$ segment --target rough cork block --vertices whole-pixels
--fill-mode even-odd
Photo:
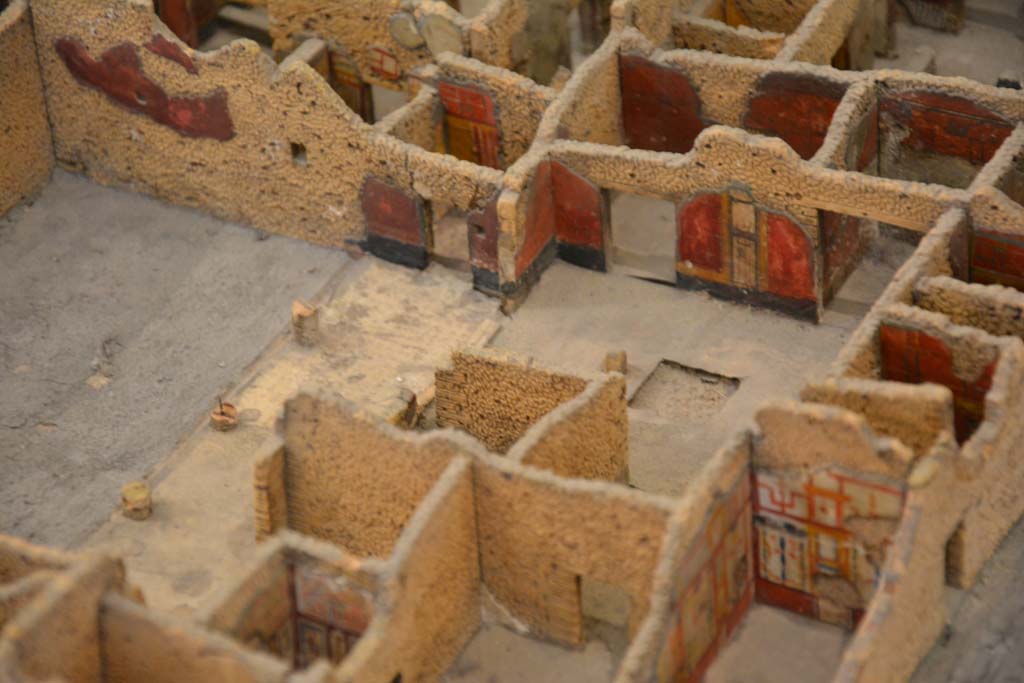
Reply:
[[[130,519],[141,521],[150,517],[152,510],[152,500],[149,486],[143,481],[132,481],[122,487],[121,495],[122,513]]]
[[[602,364],[602,370],[605,372],[618,372],[626,375],[628,366],[626,352],[624,351],[614,351],[607,354]]]
[[[297,299],[292,302],[292,314],[291,321],[295,339],[301,346],[315,346],[319,338],[319,309],[301,300]]]

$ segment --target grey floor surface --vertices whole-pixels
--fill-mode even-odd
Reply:
[[[126,191],[102,187],[80,177],[58,171],[37,200],[0,219],[0,530],[46,544],[75,547],[118,506],[120,485],[151,470],[210,408],[214,401],[288,324],[291,299],[316,294],[349,259],[342,253],[224,223],[195,211],[175,207]]]

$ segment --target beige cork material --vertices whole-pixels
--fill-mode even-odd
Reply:
[[[121,511],[125,517],[138,521],[144,521],[152,515],[152,499],[149,485],[142,481],[132,481],[124,485],[121,490]]]

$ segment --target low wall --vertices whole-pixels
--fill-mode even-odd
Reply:
[[[591,380],[586,388],[579,396],[556,408],[532,427],[508,454],[510,458],[531,466],[547,470],[564,477],[574,477],[622,482],[628,482],[628,422],[625,378],[619,375],[612,375],[604,378]]]
[[[461,458],[453,461],[421,506],[397,545],[382,586],[388,601],[338,672],[337,680],[365,683],[391,683],[396,680],[433,680],[451,666],[480,624],[480,570],[474,509],[473,473],[471,463]]]
[[[654,572],[662,548],[672,504],[668,500],[602,482],[567,480],[494,457],[476,464],[475,485],[482,582],[498,602],[539,637],[570,645],[583,643],[580,585],[583,581],[594,580],[617,587],[630,597],[628,621],[630,635],[634,635],[648,611]]]
[[[54,164],[50,129],[36,49],[30,12],[26,0],[15,0],[5,8],[0,7],[0,52],[4,59],[4,67],[0,79],[0,121],[4,121],[4,132],[0,139],[0,158],[4,159],[0,167],[0,216],[21,202],[35,194],[48,180]]]
[[[439,425],[457,427],[476,437],[492,451],[504,453],[537,421],[560,405],[581,394],[588,383],[584,379],[534,367],[531,360],[491,350],[471,353],[459,352],[452,355],[450,365],[436,371],[436,406]]]
[[[105,683],[128,683],[145,680],[154,683],[169,683],[186,680],[197,683],[216,683],[227,680],[245,681],[249,683],[283,683],[288,677],[291,665],[262,653],[255,652],[228,638],[174,618],[154,612],[120,596],[107,594],[102,600],[100,622]]]
[[[288,528],[337,544],[355,555],[387,557],[415,511],[459,449],[443,437],[420,440],[389,426],[373,424],[354,416],[334,400],[301,395],[286,403],[284,429],[285,451],[284,474]]]

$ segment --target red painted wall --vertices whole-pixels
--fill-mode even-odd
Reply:
[[[954,416],[958,441],[963,444],[985,418],[985,397],[991,385],[996,361],[991,362],[975,379],[968,381],[962,380],[954,374],[952,353],[942,340],[918,330],[882,323],[879,332],[881,364],[881,375],[883,379],[915,384],[929,382],[948,387],[954,395]]]
[[[826,293],[830,295],[853,266],[861,246],[861,231],[862,219],[855,217],[822,210],[819,214],[820,237],[823,248],[823,282]]]
[[[909,130],[902,146],[917,152],[924,152],[960,158],[980,166],[989,160],[1013,129],[1012,124],[1001,116],[965,98],[929,91],[883,94],[880,104],[881,112],[893,123]]]
[[[622,116],[625,144],[633,148],[682,153],[688,152],[692,147],[695,139],[705,126],[701,118],[701,104],[698,94],[688,78],[682,71],[657,64],[643,57],[631,55],[619,55]]]
[[[516,278],[521,277],[529,268],[555,235],[556,214],[552,185],[552,162],[543,162],[538,167],[529,190],[530,195],[525,222],[525,239],[516,258]]]
[[[555,209],[556,234],[559,241],[573,245],[602,249],[604,244],[603,227],[603,204],[600,190],[584,178],[576,174],[558,162],[551,162],[551,179]]]
[[[847,89],[845,85],[825,79],[808,75],[788,74],[767,74],[758,83],[756,94],[750,100],[744,122],[744,127],[751,131],[782,138],[804,159],[811,159],[823,142],[835,110]]]
[[[677,214],[678,236],[678,258],[680,262],[689,261],[695,266],[721,273],[724,265],[722,249],[722,207],[723,201],[721,195],[716,193],[700,195],[681,208]]]
[[[493,126],[497,126],[494,103],[490,95],[481,89],[444,81],[440,81],[438,85],[438,91],[446,112],[468,120]]]
[[[777,214],[766,214],[767,242],[767,291],[786,298],[815,300],[814,281],[814,270],[810,240],[796,224],[784,216]]]
[[[972,236],[970,281],[985,284],[998,284],[1015,288],[1024,291],[1024,239],[990,231],[976,230]]]
[[[367,178],[362,193],[362,207],[367,225],[367,232],[408,245],[425,246],[425,231],[422,199],[407,194],[403,191],[374,178]]]

